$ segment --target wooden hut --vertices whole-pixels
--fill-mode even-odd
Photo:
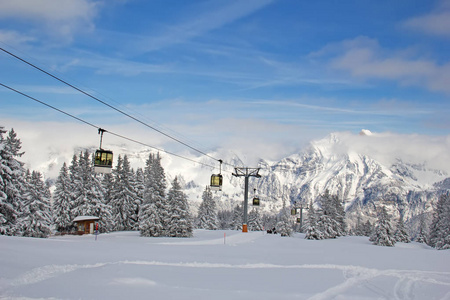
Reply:
[[[76,225],[77,229],[77,234],[81,235],[86,234],[93,234],[95,230],[96,224],[98,223],[99,217],[91,216],[78,216],[72,221],[77,224]]]

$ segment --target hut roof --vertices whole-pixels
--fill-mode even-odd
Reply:
[[[99,217],[91,216],[80,216],[76,217],[73,221],[74,222],[82,221],[93,220],[99,220]]]

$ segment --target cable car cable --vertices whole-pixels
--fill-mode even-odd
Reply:
[[[65,115],[75,119],[81,122],[97,129],[101,129],[100,127],[82,119],[64,111],[44,102],[22,92],[18,90],[4,84],[0,82],[0,86],[2,86],[23,96],[41,104],[59,112]],[[170,155],[183,159],[211,168],[216,168],[208,164],[204,163],[182,156],[168,151],[163,149],[161,149],[125,136],[120,134],[104,130],[110,134],[123,139],[139,144]]]
[[[88,88],[89,90],[106,98],[111,101],[120,106],[122,106],[122,109],[126,111],[127,110],[132,111],[128,114],[134,113],[132,114],[137,115],[142,119],[143,119],[148,122],[153,123],[155,123],[158,127],[162,127],[161,131],[164,131],[163,130],[172,132],[175,135],[179,135],[183,138],[189,140],[189,138],[178,132],[161,124],[159,124],[155,121],[150,119],[146,116],[141,114],[140,112],[133,110],[132,109],[128,107],[124,109],[123,104],[106,95],[105,95],[98,91],[94,89],[90,88]],[[22,52],[18,49],[8,44],[3,41],[0,41],[0,44],[2,44],[13,49],[17,52],[21,53],[22,55],[27,56],[27,54]],[[17,59],[19,59],[19,55],[12,55],[12,53],[5,50],[0,47],[1,50],[10,55],[11,55]],[[199,146],[203,146],[192,139],[190,142],[199,144],[197,145]],[[73,81],[77,81],[75,79],[71,78]],[[41,62],[40,63],[45,65],[45,63]],[[22,59],[23,62],[26,59]],[[57,71],[54,72],[58,73]],[[31,58],[33,57],[28,57]]]
[[[201,154],[217,161],[219,160],[204,152],[196,148],[191,146],[184,142],[148,124],[125,112],[92,95],[85,91],[56,76],[35,65],[20,57],[0,47],[0,50],[13,57],[36,69],[57,80],[63,83],[85,95],[101,103],[118,112],[151,129],[189,148]],[[233,167],[235,167],[230,164],[226,164]]]

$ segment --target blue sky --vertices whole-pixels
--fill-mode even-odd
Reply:
[[[112,0],[107,1],[71,0],[36,0],[0,0],[0,47],[21,57],[149,123],[158,128],[206,151],[214,150],[219,147],[241,150],[249,154],[256,148],[270,160],[297,151],[309,141],[337,131],[349,131],[356,134],[363,128],[376,132],[450,139],[450,1],[419,1],[415,0],[381,1],[356,0],[352,1],[245,0],[176,1]],[[114,128],[120,133],[153,145],[181,151],[183,147],[174,145],[158,135],[35,70],[0,51],[0,82],[30,95],[104,128]],[[48,124],[71,123],[65,130],[75,136],[85,126],[0,87],[0,119],[3,126],[48,130]],[[96,142],[97,137],[94,131],[92,139]]]

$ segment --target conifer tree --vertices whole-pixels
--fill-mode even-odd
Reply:
[[[218,221],[217,216],[216,203],[213,198],[213,195],[208,185],[206,187],[202,195],[202,202],[199,207],[198,211],[197,220],[197,228],[211,230],[218,230]]]
[[[233,221],[233,211],[231,210],[220,210],[217,215],[219,227],[219,229],[224,230],[233,229],[233,225],[232,227]]]
[[[365,236],[370,237],[373,231],[373,226],[368,219],[367,222],[363,224],[362,230],[363,236]]]
[[[145,187],[145,180],[144,173],[142,169],[143,168],[138,168],[135,173],[134,180],[134,188],[136,195],[135,203],[136,205],[136,210],[134,214],[136,218],[134,221],[134,229],[132,230],[139,230],[139,224],[140,220],[139,219],[141,207],[143,203]]]
[[[238,204],[234,207],[233,212],[232,230],[242,230],[243,216],[243,207]]]
[[[24,177],[25,171],[23,167],[23,163],[16,159],[23,155],[23,152],[20,152],[21,147],[21,143],[13,129],[10,130],[6,139],[2,135],[7,132],[0,126],[0,234],[5,235],[15,235],[19,233],[17,228],[21,227],[17,223],[17,219],[23,206],[23,201],[20,190],[24,182]]]
[[[146,201],[144,201],[141,208],[139,218],[139,227],[140,235],[146,237],[157,237],[162,236],[163,232],[162,222],[161,222],[160,218],[157,213],[156,204]]]
[[[156,155],[150,154],[148,159],[146,162],[146,166],[144,174],[145,176],[145,185],[143,205],[139,215],[139,221],[140,223],[139,228],[141,232],[141,236],[165,236],[166,234],[165,230],[169,220],[169,216],[168,209],[165,197],[165,192],[166,186],[164,169],[161,165],[161,158],[159,153]]]
[[[447,193],[440,196],[438,200],[435,208],[432,222],[430,227],[429,245],[439,250],[450,249],[450,193]]]
[[[104,192],[102,183],[99,177],[94,173],[93,160],[93,155],[92,157],[87,150],[83,153],[80,153],[78,160],[74,157],[72,161],[72,165],[69,168],[70,172],[70,176],[73,180],[72,184],[74,185],[74,207],[72,211],[72,217],[83,216],[92,216],[99,217],[100,231],[105,232],[111,230],[111,212],[110,207],[105,204],[104,199]]]
[[[395,229],[394,237],[397,243],[398,242],[408,243],[411,241],[408,233],[405,227],[403,220],[403,216],[400,216],[400,217],[396,225],[396,231]]]
[[[324,239],[336,238],[338,235],[338,231],[337,233],[336,229],[338,226],[337,222],[330,215],[324,214],[323,213],[318,217],[317,224],[317,228],[322,234]]]
[[[248,229],[251,231],[262,231],[263,229],[263,225],[262,218],[257,208],[253,207],[251,211],[249,212],[248,217]]]
[[[282,235],[280,236],[292,236],[293,233],[292,224],[290,221],[290,210],[286,207],[284,198],[283,201],[283,207],[280,213],[280,220],[277,222],[276,227],[276,231]]]
[[[375,245],[386,246],[394,246],[396,241],[395,242],[394,231],[390,222],[389,216],[385,207],[382,208],[378,216],[377,222],[374,230],[369,240]]]
[[[191,237],[193,234],[193,229],[192,218],[190,214],[188,205],[187,196],[183,192],[176,176],[172,183],[172,186],[169,191],[167,196],[167,200],[170,208],[171,208],[169,221],[167,225],[167,231],[166,235],[173,237]]]
[[[28,170],[26,177],[27,189],[26,188],[24,208],[20,216],[20,224],[21,228],[20,230],[23,236],[32,237],[48,237],[51,232],[50,227],[52,223],[52,216],[50,200],[47,196],[49,193],[47,190],[48,188],[43,181],[42,176],[39,172],[34,171],[30,174]]]
[[[319,229],[323,232],[325,238],[333,238],[345,235],[345,213],[343,207],[341,203],[336,195],[331,195],[327,189],[324,195],[321,196],[320,203],[322,207],[322,213],[318,220],[318,225]]]
[[[425,219],[423,214],[421,214],[419,218],[419,227],[417,235],[415,239],[416,242],[421,243],[427,243],[427,235],[428,237],[427,230],[425,222]]]
[[[324,239],[323,233],[318,229],[317,219],[317,215],[313,205],[311,201],[309,208],[307,219],[307,225],[305,233],[305,237],[306,239],[315,240],[320,240]]]
[[[54,223],[57,231],[62,232],[70,232],[73,227],[73,220],[74,218],[71,214],[72,209],[71,200],[73,197],[71,196],[72,188],[68,171],[68,169],[65,162],[61,169],[55,184],[55,191],[53,197],[53,209]]]
[[[356,236],[363,236],[363,223],[361,221],[361,216],[358,215],[357,217],[357,221],[355,227],[352,229],[350,234]]]
[[[71,212],[71,216],[74,218],[78,216],[82,216],[83,212],[81,209],[82,202],[81,204],[80,199],[82,192],[83,188],[83,184],[81,176],[81,173],[79,165],[78,156],[74,153],[71,163],[69,167],[69,176],[72,187],[71,198],[72,207]]]
[[[119,154],[117,166],[113,172],[114,174],[114,184],[111,202],[110,201],[113,219],[113,229],[118,231],[131,230],[135,229],[135,222],[137,218],[135,215],[136,211],[136,202],[135,204],[136,195],[133,184],[133,175],[127,155],[125,155],[123,160]]]
[[[105,173],[107,174],[103,174],[101,181],[104,192],[104,201],[105,205],[109,206],[111,205],[110,202],[111,202],[114,191],[114,178],[112,173]]]

